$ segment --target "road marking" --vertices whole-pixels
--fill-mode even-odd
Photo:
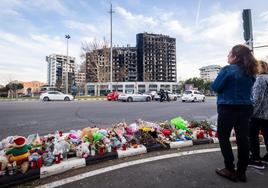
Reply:
[[[36,188],[51,188],[60,186],[77,181],[90,177],[101,174],[111,171],[127,167],[145,163],[161,160],[171,158],[183,156],[198,154],[205,153],[220,151],[220,148],[213,148],[211,149],[204,149],[200,150],[188,151],[170,154],[168,154],[160,156],[152,157],[144,159],[141,159],[133,161],[123,163],[107,167],[77,175],[72,177],[70,177],[39,186]],[[233,149],[237,149],[237,147],[233,147]]]

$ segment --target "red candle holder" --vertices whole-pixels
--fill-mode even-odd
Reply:
[[[126,149],[126,145],[124,143],[122,146],[122,150],[125,151]]]
[[[99,149],[99,155],[104,155],[105,151],[105,149],[106,148],[102,147],[100,148]]]

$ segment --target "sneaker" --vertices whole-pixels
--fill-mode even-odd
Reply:
[[[250,159],[248,165],[248,166],[253,167],[257,169],[261,170],[265,168],[264,164],[261,162],[263,161]]]
[[[263,163],[268,164],[268,153],[266,153],[266,154],[261,160]]]

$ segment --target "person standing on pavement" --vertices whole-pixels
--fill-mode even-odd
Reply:
[[[263,61],[259,61],[259,74],[256,79],[256,81],[254,84],[252,93],[253,95],[253,100],[254,110],[253,115],[250,122],[250,131],[249,135],[250,141],[250,147],[251,155],[249,161],[249,165],[258,169],[264,169],[265,167],[263,163],[264,163],[268,164],[268,65],[267,63]],[[263,158],[260,157],[260,152],[259,135],[260,129],[262,132],[267,152]]]
[[[217,168],[216,173],[221,176],[233,181],[239,180],[245,182],[246,182],[246,170],[248,165],[249,153],[249,142],[248,140],[249,120],[253,112],[253,105],[251,95],[252,87],[255,81],[255,76],[257,73],[257,61],[254,57],[249,48],[243,45],[236,45],[231,50],[228,56],[228,65],[222,68],[214,82],[212,83],[211,88],[218,94],[217,98],[218,124],[218,129],[217,129],[220,147],[224,160],[225,168]],[[233,151],[229,140],[231,132],[234,127],[238,149],[238,155],[237,170],[235,170]]]

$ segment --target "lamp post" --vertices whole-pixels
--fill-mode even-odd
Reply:
[[[112,68],[113,64],[112,65],[113,58],[112,52],[113,53],[112,49],[113,51],[112,47],[113,49],[112,44],[112,15],[114,12],[112,8],[112,2],[110,2],[110,12],[109,10],[110,16],[110,91],[112,91],[112,77],[113,71],[112,73],[113,69],[113,66]]]
[[[68,81],[68,68],[69,64],[68,49],[68,40],[71,38],[69,34],[67,34],[68,35],[65,35],[66,40],[67,38],[67,56],[66,69],[65,82],[66,92],[65,90],[66,94],[68,94],[68,84],[69,86]]]

